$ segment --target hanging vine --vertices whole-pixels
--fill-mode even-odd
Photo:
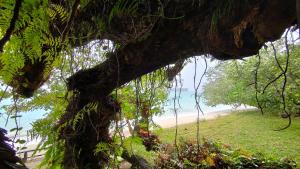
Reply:
[[[280,66],[279,66],[282,72],[284,78],[283,81],[281,92],[281,97],[282,101],[283,109],[285,116],[283,117],[288,118],[288,124],[284,127],[280,129],[275,130],[278,131],[286,129],[291,126],[291,114],[287,111],[286,102],[286,98],[285,93],[287,81],[287,73],[289,65],[289,63],[290,53],[288,43],[288,39],[287,37],[290,30],[291,29],[288,29],[285,34],[284,39],[286,54],[285,68],[284,69]],[[277,58],[275,58],[278,65],[280,65]]]
[[[178,84],[177,80],[177,76],[176,75],[174,80],[175,82],[174,94],[173,101],[173,108],[175,116],[175,129],[174,144],[177,151],[177,154],[178,158],[180,157],[178,143],[177,144],[178,136],[178,114],[177,110],[178,110],[176,105],[177,101],[176,103],[177,99],[177,84],[178,86],[177,82]]]
[[[207,66],[207,61],[205,57],[205,55],[203,59],[205,63],[205,67],[204,72],[203,72],[197,85],[196,86],[197,69],[197,60],[195,56],[194,58],[194,62],[195,66],[194,71],[194,91],[195,89],[194,98],[196,103],[197,113],[197,143],[198,151],[200,151],[200,111],[204,116],[204,113],[200,105],[200,96],[198,96],[198,91],[204,77],[207,71],[208,65]]]
[[[255,70],[255,76],[254,74],[255,78],[254,80],[255,90],[255,97],[258,107],[260,109],[262,116],[264,113],[263,108],[260,101],[259,100],[258,95],[260,92],[258,89],[258,75],[259,69],[261,62],[261,57],[259,53],[257,56],[258,59]]]

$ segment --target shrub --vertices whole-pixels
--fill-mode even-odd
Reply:
[[[292,169],[296,168],[296,164],[293,160],[287,159],[277,160],[279,159],[272,159],[260,154],[253,155],[242,150],[233,150],[227,145],[219,144],[215,142],[207,140],[204,140],[203,144],[198,146],[196,142],[192,141],[185,141],[180,143],[177,147],[172,145],[163,145],[160,150],[159,154],[155,162],[155,168],[166,169],[170,168],[179,169],[191,169],[195,168],[208,169],[248,169]]]

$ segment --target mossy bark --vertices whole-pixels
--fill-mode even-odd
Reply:
[[[90,100],[84,99],[78,94],[74,94],[71,99],[68,106],[67,111],[64,115],[60,120],[60,129],[61,133],[60,138],[64,139],[65,143],[64,168],[68,169],[95,168],[104,168],[107,164],[110,158],[108,153],[100,152],[96,153],[95,151],[97,143],[107,143],[107,144],[111,142],[111,138],[109,134],[109,129],[110,125],[116,114],[119,110],[119,104],[110,97],[99,98],[97,101],[96,99]]]

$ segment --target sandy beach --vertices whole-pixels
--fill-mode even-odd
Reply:
[[[238,108],[212,112],[202,114],[200,113],[199,119],[200,121],[204,120],[208,120],[223,116],[229,115],[230,113],[244,111],[254,110],[256,108],[250,108],[238,107]],[[192,113],[188,112],[186,113],[182,113],[178,116],[177,120],[178,118],[177,124],[180,125],[186,124],[198,122],[197,121],[198,114],[195,112]],[[175,127],[176,125],[176,119],[175,115],[172,117],[158,118],[154,118],[154,122],[163,128],[168,128]]]
[[[160,127],[164,128],[168,128],[175,127],[176,125],[176,118],[174,114],[174,117],[170,117],[154,119],[154,122],[160,126]],[[197,122],[197,119],[198,115],[196,114],[189,114],[185,115],[182,115],[178,116],[177,120],[177,124],[180,125],[186,124],[193,123]],[[205,115],[200,114],[199,118],[200,122],[202,120],[207,120],[216,118],[221,116],[225,116],[231,113],[233,111],[223,111],[221,112],[212,113],[208,114],[203,114]]]

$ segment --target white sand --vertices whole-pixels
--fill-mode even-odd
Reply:
[[[235,109],[231,109],[213,112],[208,113],[204,113],[204,115],[200,114],[199,120],[207,120],[214,119],[218,117],[229,115],[230,113],[234,112],[247,111],[256,109],[254,108],[237,108]],[[190,113],[186,112],[188,113],[182,113],[179,115],[178,116],[178,120],[177,124],[179,125],[193,123],[197,122],[197,117],[198,117],[197,113]],[[168,128],[175,127],[176,125],[176,121],[175,114],[173,117],[159,118],[155,118],[154,121],[156,123],[163,128]]]
[[[175,115],[174,117],[170,117],[158,119],[154,120],[155,122],[156,123],[163,128],[168,128],[175,127],[176,125],[176,120]],[[178,120],[177,123],[179,125],[193,123],[197,122],[197,114],[191,114],[189,115],[184,115],[178,116]],[[216,118],[220,116],[224,116],[230,114],[230,112],[219,112],[221,113],[207,114],[203,114],[205,115],[200,114],[200,116],[199,120],[207,120]]]

